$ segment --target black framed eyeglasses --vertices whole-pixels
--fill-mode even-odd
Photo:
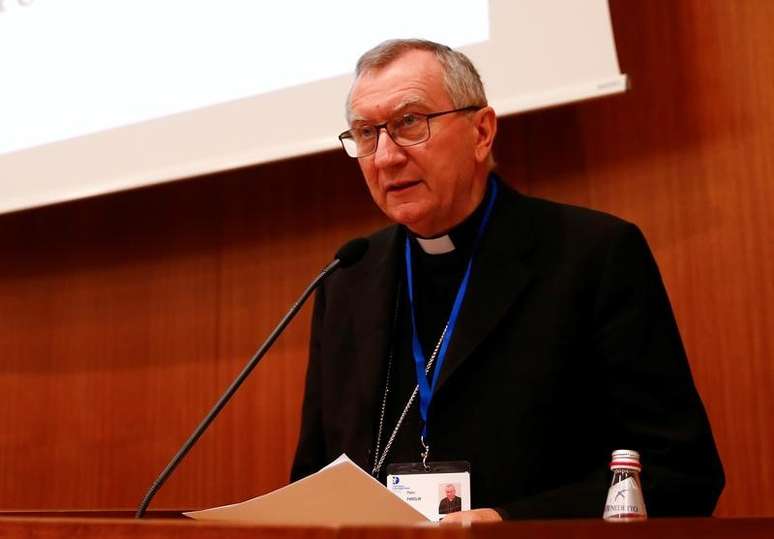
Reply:
[[[353,158],[365,157],[376,152],[380,133],[383,127],[389,136],[395,144],[401,147],[408,147],[426,142],[431,137],[430,126],[430,119],[444,115],[461,112],[478,111],[482,106],[474,105],[455,109],[427,114],[411,112],[403,114],[383,123],[375,125],[363,124],[352,128],[340,134],[338,138],[347,154]]]

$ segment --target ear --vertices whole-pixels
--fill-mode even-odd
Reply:
[[[482,163],[486,162],[491,151],[494,139],[497,129],[497,120],[495,112],[492,107],[488,106],[474,113],[473,120],[475,131],[475,157],[477,162]]]

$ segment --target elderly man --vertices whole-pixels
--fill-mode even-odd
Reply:
[[[641,232],[633,225],[602,213],[531,198],[512,191],[494,175],[491,151],[497,123],[475,68],[465,56],[439,44],[417,40],[387,41],[360,58],[346,108],[350,129],[340,136],[345,151],[357,160],[374,201],[396,224],[371,236],[370,248],[363,261],[334,275],[316,296],[301,433],[292,473],[294,480],[314,472],[343,452],[383,482],[390,463],[465,461],[470,464],[472,510],[453,514],[444,520],[492,521],[509,518],[600,517],[609,480],[608,460],[613,449],[634,449],[642,454],[644,492],[649,515],[711,515],[723,485],[723,472],[702,404],[694,387],[674,318],[657,268]]]
[[[444,515],[461,511],[461,498],[456,493],[456,487],[452,484],[447,484],[444,488],[445,496],[439,503],[438,513]]]

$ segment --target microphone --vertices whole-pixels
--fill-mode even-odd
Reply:
[[[346,243],[337,251],[332,262],[327,265],[310,284],[278,324],[266,340],[247,363],[243,369],[172,459],[154,482],[144,497],[135,514],[135,518],[142,518],[154,496],[205,431],[229,401],[265,354],[300,309],[311,294],[323,280],[340,267],[345,268],[355,264],[363,257],[368,248],[368,240],[364,238],[357,238]]]
[[[337,259],[339,262],[339,266],[345,268],[350,266],[356,263],[363,257],[369,246],[368,240],[364,238],[356,238],[343,245],[337,252],[334,257],[334,263]]]

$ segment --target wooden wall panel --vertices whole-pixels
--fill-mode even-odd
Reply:
[[[624,96],[536,113],[504,122],[496,148],[503,173],[534,195],[609,211],[641,225],[659,262],[685,342],[694,376],[707,408],[727,473],[727,486],[718,509],[720,515],[774,515],[774,468],[771,464],[774,440],[774,271],[774,40],[770,33],[774,20],[774,3],[766,0],[734,1],[617,1],[610,2],[622,70],[632,77],[632,90]]]
[[[344,240],[381,226],[385,221],[373,207],[354,163],[340,153],[329,153],[0,217],[0,509],[131,507],[305,285]],[[622,69],[632,77],[633,90],[626,95],[503,119],[495,151],[503,176],[528,193],[605,210],[640,224],[658,258],[726,467],[728,482],[718,515],[774,515],[774,473],[770,460],[774,438],[774,376],[773,363],[774,249],[771,211],[774,206],[774,37],[774,2],[763,0],[613,0],[611,6]],[[192,507],[236,501],[285,483],[297,436],[310,308],[306,308],[163,490],[152,507]]]
[[[6,216],[0,219],[0,355],[0,508],[73,507],[128,507],[138,503],[148,485],[310,280],[343,242],[362,228],[377,228],[384,220],[372,207],[355,169],[345,156],[331,154]],[[306,309],[281,339],[159,496],[154,506],[195,506],[232,501],[284,485],[297,436],[310,308]]]

